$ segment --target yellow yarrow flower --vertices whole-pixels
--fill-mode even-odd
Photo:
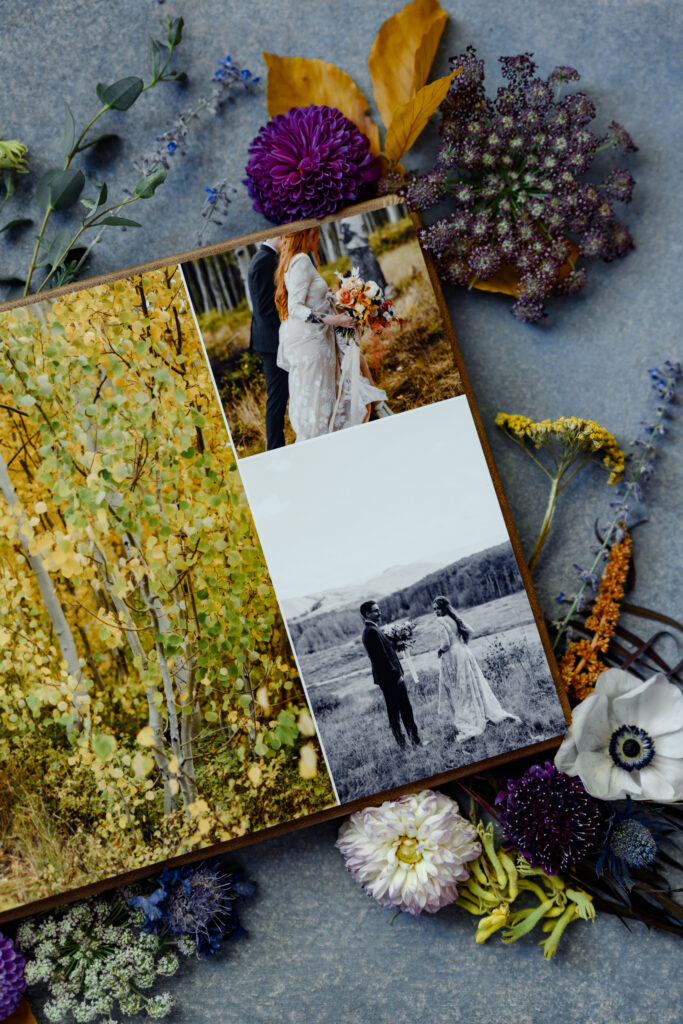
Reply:
[[[547,508],[539,536],[529,560],[529,566],[532,571],[538,560],[549,530],[559,493],[580,468],[593,457],[601,454],[603,464],[610,474],[609,484],[617,483],[624,471],[625,456],[611,433],[595,421],[576,417],[561,417],[553,421],[546,419],[537,422],[520,414],[497,413],[495,423],[527,453],[551,481],[551,489]],[[531,446],[538,451],[545,449],[553,465],[550,469],[531,452]]]

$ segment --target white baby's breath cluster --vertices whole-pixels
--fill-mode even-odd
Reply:
[[[42,1010],[47,1022],[105,1022],[109,1024],[119,1024],[117,1013],[127,1017],[145,1012],[150,1019],[166,1018],[175,1004],[169,992],[152,993],[156,980],[172,976],[179,967],[178,951],[186,955],[196,952],[195,940],[186,936],[176,940],[143,932],[144,913],[127,906],[126,897],[133,893],[122,891],[111,900],[86,901],[63,908],[44,917],[26,920],[18,929],[16,943],[26,958],[25,976],[28,985],[46,983],[51,997]]]

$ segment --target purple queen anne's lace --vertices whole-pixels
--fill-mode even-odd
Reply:
[[[610,261],[625,254],[634,245],[626,227],[615,220],[612,202],[630,202],[634,180],[626,169],[613,169],[601,186],[579,180],[602,148],[637,149],[624,127],[613,121],[606,136],[600,139],[588,129],[596,114],[594,103],[580,91],[560,99],[563,86],[580,78],[571,67],[556,67],[546,81],[538,77],[531,53],[500,58],[504,83],[491,100],[484,91],[484,65],[471,46],[465,53],[451,59],[451,67],[463,69],[453,81],[442,107],[441,142],[436,167],[425,176],[410,178],[400,189],[410,207],[425,211],[450,196],[456,211],[419,232],[423,246],[433,253],[446,279],[467,286],[493,275],[502,261],[520,274],[519,297],[512,311],[521,320],[533,323],[545,315],[544,302],[550,294],[574,294],[586,283],[586,269],[574,267],[576,257],[567,239],[575,241],[582,256]],[[570,275],[558,282],[558,268],[569,260]]]

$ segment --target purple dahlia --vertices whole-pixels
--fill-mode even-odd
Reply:
[[[0,1020],[4,1020],[12,1014],[18,1005],[26,986],[24,974],[25,960],[10,938],[3,936],[0,932]]]
[[[579,862],[596,848],[605,829],[607,816],[600,803],[587,793],[579,779],[570,777],[559,771],[552,762],[546,760],[545,765],[532,765],[519,780],[507,780],[505,788],[497,795],[496,804],[500,807],[499,818],[506,841],[520,851],[533,867],[539,867],[551,876]]]
[[[261,128],[249,147],[250,158],[244,180],[256,211],[278,224],[306,218],[320,218],[359,198],[368,184],[379,177],[379,166],[370,151],[370,142],[351,121],[335,108],[311,105],[292,109],[283,115],[278,115]]]

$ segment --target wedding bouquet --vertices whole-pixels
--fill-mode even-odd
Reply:
[[[398,652],[403,652],[414,646],[415,642],[414,635],[414,624],[410,619],[403,622],[397,623],[384,629],[385,637],[390,640]]]
[[[356,321],[359,327],[369,327],[374,335],[377,336],[388,329],[393,323],[400,323],[400,319],[396,316],[391,301],[385,297],[383,290],[375,281],[366,281],[361,278],[359,269],[355,267],[342,273],[336,271],[340,286],[334,294],[335,303],[339,310],[348,314]]]

